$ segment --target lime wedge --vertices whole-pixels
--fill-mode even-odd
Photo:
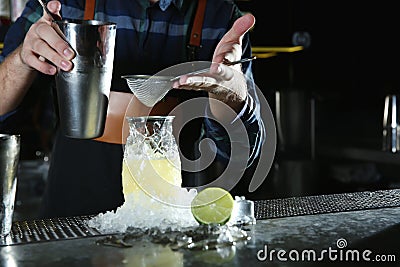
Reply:
[[[200,224],[218,224],[222,225],[226,223],[229,219],[233,210],[234,202],[232,195],[224,189],[216,187],[209,187],[199,192],[194,198],[191,203],[191,210],[194,217]]]

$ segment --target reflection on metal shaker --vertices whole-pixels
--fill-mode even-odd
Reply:
[[[0,213],[0,237],[4,237],[8,235],[11,231],[12,221],[14,209],[14,204],[16,192],[17,182],[16,171],[17,173],[19,159],[20,149],[20,136],[16,135],[0,134],[0,196],[1,200]]]
[[[388,151],[394,153],[398,152],[400,149],[400,135],[399,114],[399,110],[398,103],[396,95],[387,95],[385,98],[384,112],[383,121],[383,150]]]

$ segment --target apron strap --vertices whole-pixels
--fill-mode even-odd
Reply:
[[[207,0],[199,0],[191,32],[190,37],[189,43],[187,47],[188,49],[188,61],[192,61],[197,59],[197,54],[198,50],[201,46],[201,36],[206,6]]]
[[[86,0],[85,3],[84,20],[93,20],[94,18],[95,9],[96,1],[94,0]]]

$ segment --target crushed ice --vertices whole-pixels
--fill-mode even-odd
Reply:
[[[110,211],[99,214],[87,221],[88,226],[93,227],[103,234],[120,233],[126,232],[129,227],[144,229],[157,228],[161,230],[170,229],[178,231],[183,228],[197,226],[199,225],[192,215],[190,207],[191,202],[198,192],[194,189],[177,188],[173,195],[175,199],[169,203],[177,203],[178,197],[179,206],[161,202],[151,197],[147,194],[140,190],[125,196],[125,201],[123,205],[118,207],[116,211]]]
[[[154,243],[163,244],[168,244],[172,250],[186,249],[195,250],[210,250],[225,251],[224,248],[235,246],[239,244],[245,244],[250,238],[242,227],[251,223],[246,224],[238,223],[239,224],[228,223],[225,225],[200,225],[194,218],[191,212],[190,206],[191,202],[198,192],[194,189],[189,190],[182,188],[178,188],[174,195],[175,203],[178,198],[180,206],[173,205],[161,202],[151,197],[147,194],[140,190],[125,196],[125,203],[115,211],[109,211],[105,213],[101,213],[87,221],[88,226],[96,229],[103,234],[108,234],[110,235],[95,242],[98,244],[123,248],[126,247],[131,247],[136,240],[147,239]],[[234,203],[239,203],[237,199]]]
[[[143,229],[129,227],[124,234],[115,235],[111,235],[96,241],[97,244],[123,248],[132,247],[134,242],[138,240],[148,240],[154,243],[168,245],[173,250],[185,249],[194,250],[217,250],[233,246],[246,244],[250,237],[243,227],[223,225],[200,225],[195,227],[183,228],[178,231],[168,228],[161,230],[157,228]]]

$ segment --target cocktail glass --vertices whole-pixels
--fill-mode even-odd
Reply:
[[[181,187],[182,182],[181,171],[181,163],[179,155],[179,150],[172,130],[172,123],[175,116],[146,116],[142,117],[127,117],[129,125],[129,135],[126,142],[124,154],[122,175],[123,187],[123,192],[126,200],[129,195],[137,193],[140,191],[144,192],[153,199],[168,203],[174,204],[174,195],[177,189]]]

